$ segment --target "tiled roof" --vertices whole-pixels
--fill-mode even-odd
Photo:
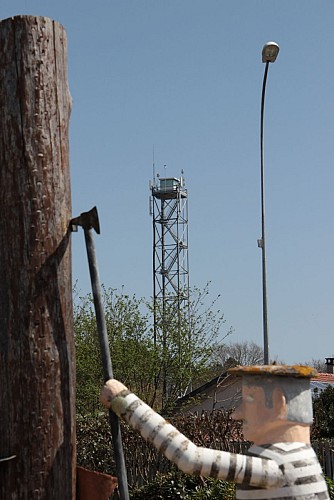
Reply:
[[[328,373],[318,373],[316,377],[312,378],[312,380],[320,382],[323,382],[334,383],[334,374]]]

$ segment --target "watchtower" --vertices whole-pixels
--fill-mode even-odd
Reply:
[[[166,310],[170,314],[174,308],[176,314],[183,307],[189,306],[189,271],[188,248],[188,195],[183,177],[172,177],[160,178],[158,174],[151,187],[150,212],[153,218],[153,287],[154,309],[154,340],[157,340],[158,329],[163,329],[166,321]]]
[[[173,330],[173,342],[179,353],[179,363],[182,364],[181,340],[182,330],[189,322],[189,270],[188,247],[188,194],[183,176],[177,177],[167,177],[161,178],[158,173],[150,185],[151,192],[150,203],[150,213],[153,219],[153,295],[154,317],[154,343],[159,343],[163,349],[167,349],[167,343],[168,331]],[[162,366],[163,390],[163,402],[167,400],[170,382],[168,380],[168,366]],[[179,394],[181,395],[184,383],[179,382]]]

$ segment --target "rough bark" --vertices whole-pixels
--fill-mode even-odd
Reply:
[[[68,132],[71,103],[67,79],[67,54],[66,35],[62,26],[48,18],[27,16],[18,16],[0,22],[0,458],[15,455],[14,459],[0,463],[0,499],[75,499],[74,350],[72,316],[71,255],[69,226],[71,215]]]

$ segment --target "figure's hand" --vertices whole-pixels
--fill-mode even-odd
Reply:
[[[107,408],[110,408],[112,399],[124,390],[127,390],[126,386],[117,380],[115,379],[109,379],[105,384],[101,391],[100,398],[101,403]]]

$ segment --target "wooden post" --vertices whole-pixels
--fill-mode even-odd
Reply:
[[[67,79],[67,42],[63,27],[50,19],[42,17],[18,16],[0,22],[0,458],[16,455],[13,459],[0,463],[0,499],[75,499],[75,413],[74,390],[75,380],[72,313],[71,259],[69,224],[71,216],[68,131],[71,102]]]

